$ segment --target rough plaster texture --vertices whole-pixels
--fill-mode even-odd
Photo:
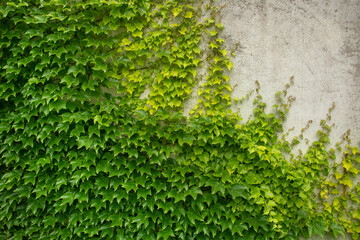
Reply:
[[[314,122],[304,135],[311,140],[315,140],[320,121],[325,118],[329,107],[335,102],[337,106],[332,115],[332,122],[336,124],[331,134],[332,146],[339,140],[342,134],[351,128],[352,145],[360,146],[360,140],[360,0],[329,0],[325,1],[311,0],[216,0],[217,4],[222,8],[221,14],[223,23],[225,27],[222,36],[225,40],[226,48],[231,49],[240,41],[240,46],[233,60],[234,64],[233,70],[230,74],[231,84],[234,88],[233,97],[241,97],[255,87],[255,79],[261,83],[261,94],[266,102],[271,106],[274,101],[274,94],[284,86],[293,74],[296,83],[287,91],[296,98],[286,121],[285,130],[294,127],[293,135],[298,135],[309,119]],[[252,110],[252,101],[247,101],[238,109],[246,121]],[[331,239],[331,235],[324,238]],[[302,144],[301,148],[307,147]]]
[[[239,41],[240,45],[233,60],[234,64],[233,70],[230,74],[231,83],[234,88],[233,97],[241,97],[255,87],[255,79],[261,83],[261,94],[268,105],[269,112],[274,101],[274,94],[286,84],[291,76],[295,76],[295,84],[287,91],[296,98],[288,117],[285,128],[296,127],[292,134],[297,136],[309,120],[313,120],[311,127],[304,135],[311,140],[315,139],[320,120],[325,118],[329,108],[334,101],[337,106],[332,115],[332,122],[336,124],[331,135],[333,143],[337,142],[342,134],[350,128],[351,132],[352,144],[359,146],[360,136],[360,0],[330,0],[326,1],[308,0],[217,0],[218,5],[221,9],[222,22],[225,26],[222,36],[225,40],[226,48],[232,49]],[[252,100],[240,106],[240,111],[246,121],[252,110]]]

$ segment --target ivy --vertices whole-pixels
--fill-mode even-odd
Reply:
[[[267,113],[260,94],[260,86],[240,100],[231,98],[231,88],[227,74],[233,66],[220,34],[224,27],[218,20],[218,11],[211,1],[195,3],[184,1],[111,0],[71,1],[55,0],[33,1],[13,0],[0,3],[0,82],[0,239],[263,239],[297,239],[315,234],[322,236],[329,231],[336,237],[348,233],[356,240],[360,234],[359,186],[356,182],[360,158],[357,148],[352,146],[347,133],[337,147],[343,156],[341,163],[335,161],[335,150],[329,149],[330,115],[322,122],[317,138],[303,156],[293,157],[292,148],[303,136],[298,136],[290,143],[281,136],[283,122],[294,98],[285,96],[292,82],[276,95],[277,102],[272,113]],[[253,118],[244,123],[238,113],[232,111],[229,107],[248,98],[255,91]],[[183,113],[184,103],[197,92],[198,102],[187,118]]]

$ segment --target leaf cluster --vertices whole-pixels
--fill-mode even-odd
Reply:
[[[344,233],[343,227],[356,238],[359,233],[359,208],[346,205],[351,198],[358,205],[359,186],[353,187],[353,179],[357,176],[359,155],[356,148],[348,146],[342,164],[344,171],[334,173],[339,183],[326,182],[324,176],[331,174],[328,161],[334,154],[326,148],[330,128],[324,123],[318,137],[301,160],[288,161],[286,154],[292,152],[289,143],[278,136],[291,102],[283,102],[282,97],[287,91],[279,92],[275,113],[267,113],[259,93],[254,102],[254,118],[245,123],[239,122],[240,116],[229,109],[232,90],[225,73],[233,67],[219,34],[224,26],[216,20],[216,9],[209,6],[211,18],[201,21],[203,6],[180,1],[114,0],[69,1],[59,0],[12,1],[0,2],[0,176],[0,239],[270,239],[296,239],[330,231],[336,236]],[[200,82],[199,99],[189,119],[182,114],[184,103],[191,95],[194,88]],[[331,204],[325,202],[326,188],[334,187],[333,194],[339,184],[357,191],[337,196]],[[203,62],[206,69],[205,80],[198,76]],[[314,189],[321,189],[320,200],[314,202]],[[339,213],[345,208],[352,211],[351,215]]]

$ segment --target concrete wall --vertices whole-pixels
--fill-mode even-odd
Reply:
[[[217,0],[217,4],[222,8],[221,14],[223,23],[225,27],[222,36],[225,40],[227,50],[233,48],[240,41],[240,46],[233,61],[235,66],[230,74],[231,83],[234,88],[233,97],[241,97],[255,87],[255,80],[259,81],[262,87],[261,94],[266,102],[271,106],[274,101],[274,94],[284,86],[293,74],[295,78],[295,83],[288,92],[296,98],[289,114],[285,129],[296,128],[289,136],[298,135],[309,120],[313,120],[313,124],[304,135],[311,140],[315,139],[320,120],[325,118],[329,108],[335,101],[336,107],[332,115],[332,122],[336,124],[331,134],[332,146],[336,143],[347,129],[351,129],[352,144],[359,146],[360,142],[360,0],[328,0],[324,1],[314,0]],[[252,111],[252,101],[248,101],[238,109],[246,120]],[[299,148],[306,150],[306,145],[302,144]],[[332,239],[329,234],[324,239]],[[321,239],[315,236],[311,239]]]
[[[223,23],[225,27],[222,36],[225,40],[227,50],[235,47],[236,42],[241,42],[233,62],[234,66],[230,76],[232,86],[236,86],[233,93],[233,97],[241,97],[255,87],[255,80],[259,81],[262,87],[261,94],[267,103],[274,103],[274,94],[284,86],[293,74],[295,78],[295,84],[288,92],[297,98],[290,112],[286,124],[286,128],[296,127],[292,135],[298,135],[309,120],[313,120],[313,124],[305,134],[310,140],[314,138],[319,127],[320,120],[325,118],[329,108],[335,101],[337,108],[333,111],[332,120],[336,125],[332,133],[331,138],[335,144],[346,130],[351,128],[352,143],[358,146],[360,141],[360,0],[329,0],[325,1],[313,0],[216,0],[218,6],[222,8],[221,14]],[[252,100],[239,107],[245,119],[251,112]]]

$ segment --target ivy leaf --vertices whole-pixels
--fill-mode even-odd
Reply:
[[[65,205],[67,204],[71,205],[73,202],[75,198],[75,197],[74,193],[71,192],[67,192],[61,196],[60,199],[64,200],[62,201],[61,205]]]
[[[241,236],[243,236],[242,232],[245,230],[248,230],[248,228],[246,224],[238,220],[232,225],[232,226],[231,230],[233,234],[237,233]]]
[[[107,177],[103,176],[98,176],[95,181],[95,182],[99,189],[103,188],[108,189],[109,183],[109,179]]]
[[[117,190],[119,186],[123,184],[123,180],[119,178],[115,177],[116,178],[111,178],[110,183],[110,188],[111,186],[114,190],[115,191]]]
[[[311,237],[314,233],[322,237],[323,239],[324,233],[325,231],[329,231],[328,230],[324,222],[318,221],[313,221],[307,225],[308,227],[309,234]]]
[[[209,153],[205,152],[202,153],[202,154],[198,156],[200,161],[204,162],[206,166],[207,162],[208,164],[209,158]]]
[[[212,29],[209,33],[211,37],[212,35],[212,37],[217,35],[219,33],[217,31],[213,30]]]
[[[58,112],[63,109],[66,109],[66,103],[65,101],[60,99],[61,100],[54,101],[50,103],[49,107],[50,109],[54,109]]]
[[[338,180],[343,177],[343,174],[338,172],[339,171],[335,171],[335,176],[337,180]]]
[[[162,239],[167,240],[171,235],[171,237],[175,237],[173,230],[169,227],[165,228],[167,229],[161,230],[158,234],[157,239],[159,239],[164,238]]]
[[[260,196],[261,195],[260,188],[256,187],[252,187],[251,190],[251,194],[250,198],[258,199]]]
[[[90,137],[95,134],[96,135],[99,137],[100,137],[100,131],[97,125],[91,125],[88,130],[89,132],[89,137]]]
[[[257,216],[257,217],[252,219],[252,224],[255,231],[258,232],[258,228],[260,227],[266,231],[268,231],[268,225],[267,227],[268,222],[268,218],[266,216],[260,215],[262,216]]]
[[[190,135],[186,135],[184,136],[183,137],[178,139],[180,146],[183,146],[184,143],[186,143],[191,146],[192,146],[193,141],[197,139],[194,136]]]
[[[127,181],[122,185],[126,190],[127,194],[128,193],[132,190],[135,192],[137,191],[137,187],[135,181],[133,180],[129,180]]]
[[[71,74],[76,78],[79,73],[82,73],[80,74],[85,75],[86,72],[84,67],[81,65],[76,65],[71,67],[70,67],[68,71],[68,74]]]
[[[151,195],[151,189],[141,188],[140,187],[137,191],[138,200],[140,198],[144,198],[142,199],[147,200],[147,196]]]
[[[184,16],[185,18],[189,18],[188,19],[193,17],[193,12],[189,11],[186,11],[185,15]]]
[[[90,206],[93,207],[95,207],[96,211],[96,212],[100,212],[98,211],[102,208],[105,208],[106,206],[106,202],[105,202],[99,197],[97,198],[92,199],[92,202]]]
[[[332,222],[330,225],[330,229],[331,229],[334,236],[336,238],[339,236],[337,235],[342,235],[345,239],[345,233],[344,229],[340,224],[336,222]]]
[[[184,201],[185,203],[185,199],[186,197],[184,192],[180,191],[179,193],[178,191],[175,195],[175,203],[179,202],[180,201]]]
[[[221,23],[216,23],[218,24],[215,24],[218,29],[222,30],[224,27],[225,26]]]
[[[347,172],[352,166],[352,164],[350,160],[348,159],[344,159],[343,161],[343,165]]]
[[[233,198],[239,197],[246,198],[247,200],[248,196],[248,191],[247,193],[248,188],[247,186],[239,183],[235,183],[237,184],[232,184],[230,188],[228,190],[230,194],[231,194]]]
[[[227,55],[227,50],[225,49],[223,49],[220,51],[224,57]]]
[[[77,192],[75,196],[75,200],[76,198],[79,202],[80,203],[86,201],[84,202],[88,202],[89,198],[88,200],[88,193],[82,192]]]
[[[43,222],[46,229],[47,226],[51,226],[54,227],[55,225],[55,218],[52,216],[45,216]]]
[[[182,8],[174,8],[172,11],[174,17],[178,16],[182,11]]]
[[[44,157],[46,158],[42,158],[38,159],[37,164],[43,167],[44,167],[45,164],[47,164],[51,163],[51,159],[48,157]]]
[[[189,211],[186,212],[186,214],[191,223],[194,225],[196,224],[195,220],[202,221],[203,221],[203,217],[202,219],[199,214],[197,212],[189,210]]]
[[[201,148],[196,146],[195,145],[194,150],[195,155],[199,155],[203,153],[203,148]]]
[[[62,185],[67,185],[68,179],[67,181],[67,177],[63,174],[59,176],[57,177],[59,178],[57,178],[55,186],[58,191],[60,189]]]
[[[219,191],[220,192],[224,195],[225,193],[225,185],[220,181],[212,181],[210,185],[212,188],[212,194],[214,194]]]
[[[110,150],[114,152],[114,155],[115,157],[119,155],[119,154],[124,152],[124,151],[123,147],[119,144],[112,146]]]
[[[263,191],[265,193],[265,197],[268,198],[274,198],[274,194],[273,194],[268,186],[263,185],[260,187],[261,191]]]
[[[117,201],[119,204],[122,199],[126,199],[126,201],[129,197],[129,196],[125,190],[121,189],[117,190],[114,194],[114,199],[117,199]]]
[[[79,146],[78,144],[78,149],[79,149],[83,147],[86,147],[84,148],[89,149],[92,145],[93,141],[87,136],[81,136],[78,140]]]
[[[225,42],[224,41],[224,39],[219,39],[221,38],[215,40],[218,42],[221,43]]]
[[[357,209],[353,212],[352,217],[356,219],[360,219],[360,208]]]
[[[194,198],[192,199],[196,200],[198,195],[202,195],[202,193],[203,193],[199,187],[195,186],[191,186],[187,192],[187,194],[189,194]]]
[[[225,154],[226,159],[228,159],[228,160],[232,158],[233,154],[232,151],[227,151]]]
[[[253,171],[250,171],[245,175],[245,179],[247,183],[255,185],[253,184],[259,184],[263,182],[263,178],[258,174],[254,173]]]
[[[85,133],[84,126],[80,124],[77,124],[75,128],[70,132],[70,137],[73,136],[77,137],[78,138],[79,138],[81,133]]]
[[[349,186],[350,190],[351,189],[353,185],[353,181],[351,179],[349,175],[345,175],[345,176],[344,178],[340,180],[340,183],[344,185]]]
[[[225,62],[226,67],[230,70],[232,69],[233,65],[233,63],[231,61],[227,60]]]

